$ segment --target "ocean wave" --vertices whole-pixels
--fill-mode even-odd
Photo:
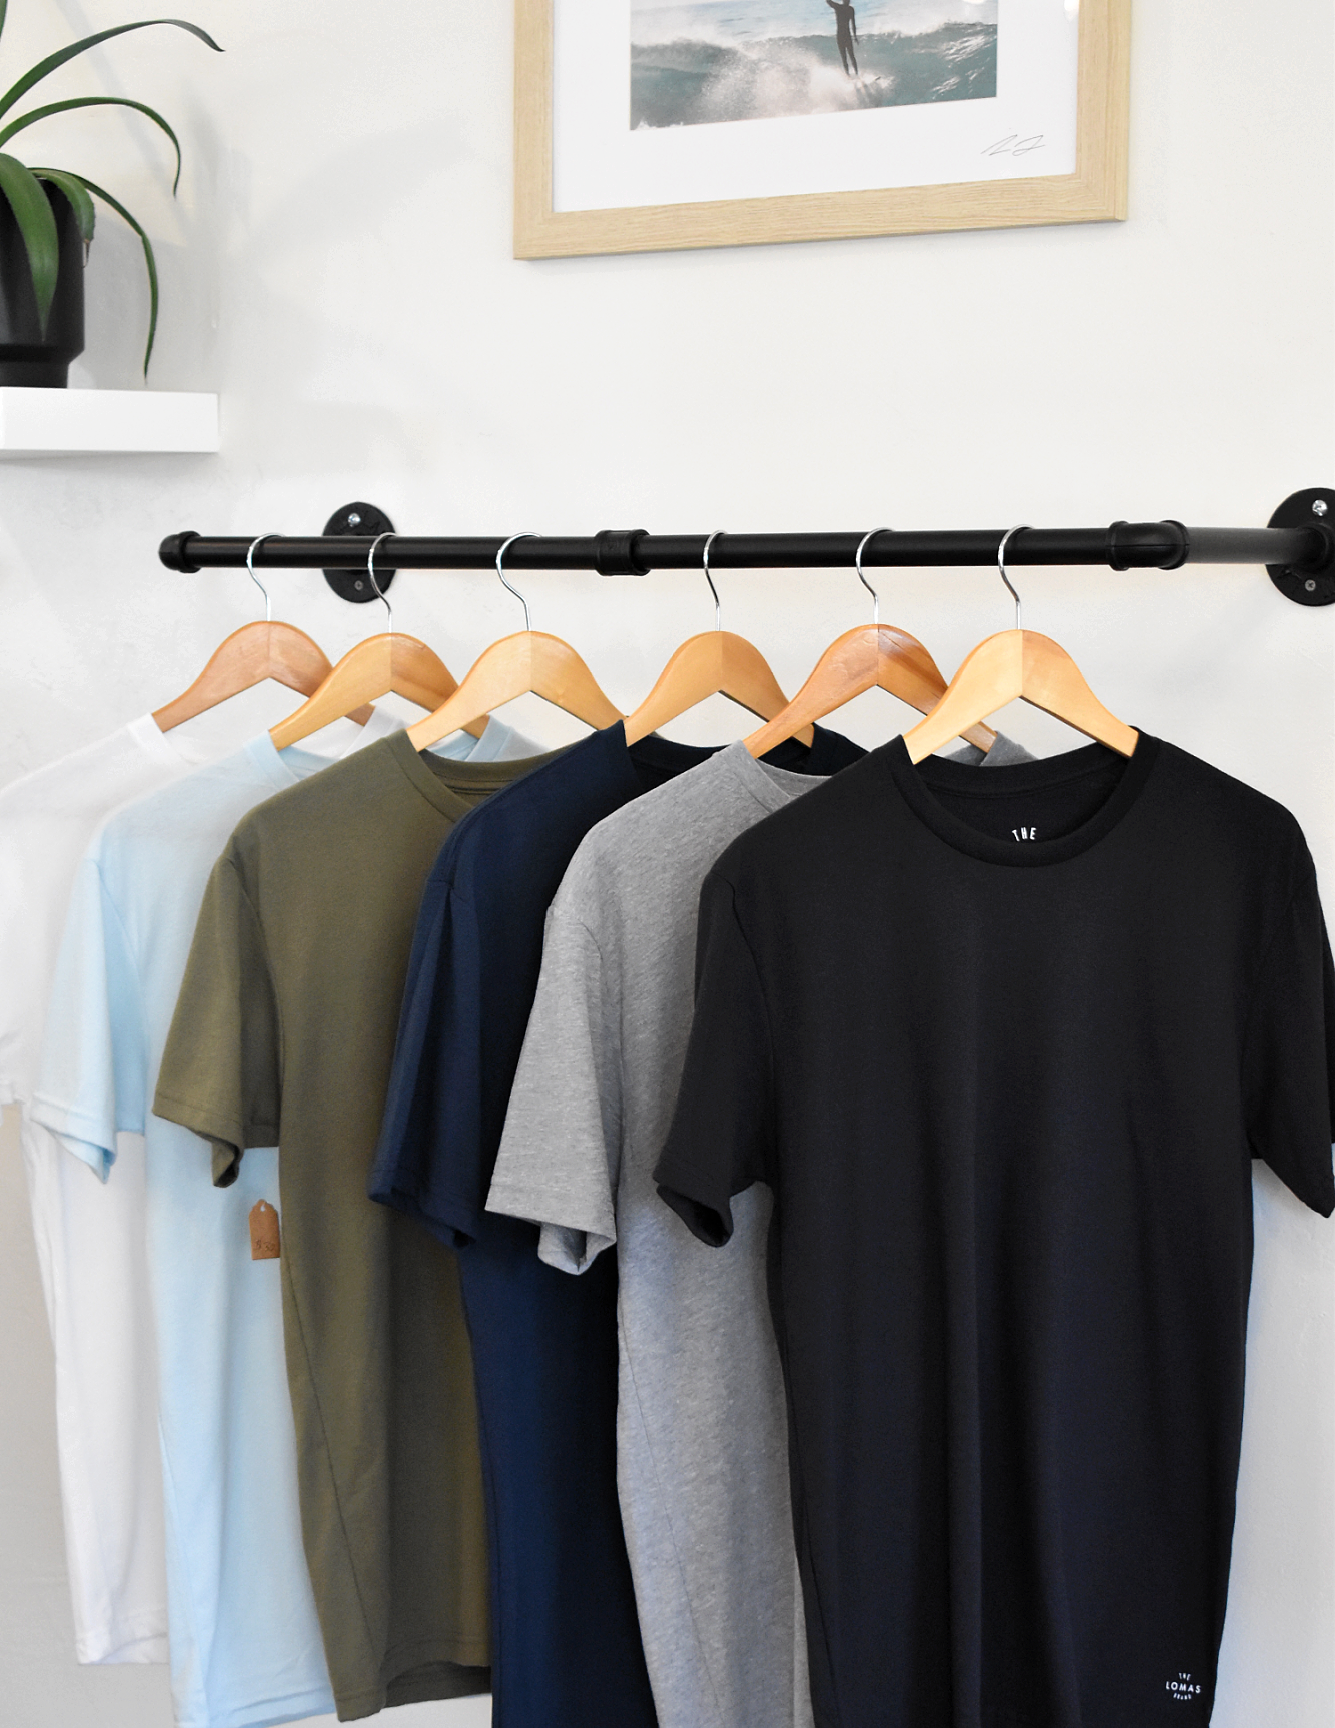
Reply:
[[[736,47],[768,39],[797,39],[824,32],[834,35],[834,18],[822,0],[633,0],[631,15],[631,40],[639,46],[654,46],[684,39]],[[908,35],[929,33],[948,23],[997,24],[997,0],[875,0],[858,0],[857,27],[863,35],[898,33]]]
[[[897,31],[864,35],[855,46],[860,76],[853,78],[844,71],[833,35],[792,36],[734,45],[688,38],[632,46],[631,127],[655,128],[807,114],[849,112],[869,108],[988,98],[996,95],[996,26],[970,22],[948,24],[923,34],[905,35]]]

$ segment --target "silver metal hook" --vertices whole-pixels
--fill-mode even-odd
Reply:
[[[259,589],[264,598],[266,610],[266,622],[271,622],[271,599],[267,589],[254,572],[253,559],[256,550],[264,541],[277,536],[271,533],[260,536],[253,540],[247,550],[245,562],[248,573],[251,579]]]
[[[710,550],[714,542],[725,531],[713,531],[707,539],[703,551],[703,570],[714,599],[715,607],[715,630],[721,630],[721,607],[719,595],[712,576],[709,561]]]
[[[1008,574],[1005,565],[1005,553],[1008,542],[1016,532],[1024,531],[1031,525],[1018,525],[1007,530],[999,543],[997,555],[997,568],[1002,580],[1015,601],[1015,627],[1018,631],[1021,627],[1021,599]]]
[[[525,597],[506,579],[503,568],[503,557],[508,548],[517,540],[540,537],[535,532],[522,532],[513,535],[506,539],[499,548],[495,560],[495,568],[497,576],[504,587],[521,602],[524,611],[525,631],[531,630],[529,610]]]
[[[392,530],[377,535],[368,550],[367,561],[367,574],[376,597],[385,605],[387,614],[387,631],[393,634],[393,622],[392,607],[385,593],[380,589],[375,577],[373,566],[374,556],[380,544],[386,539],[392,537]]]
[[[872,596],[874,604],[873,615],[874,626],[879,626],[879,595],[867,580],[862,568],[862,555],[868,543],[878,534],[892,531],[887,528],[877,528],[864,535],[857,548],[855,555],[855,567],[860,582]]]

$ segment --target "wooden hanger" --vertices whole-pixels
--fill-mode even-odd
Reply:
[[[266,620],[247,624],[230,634],[213,653],[202,672],[182,694],[154,712],[152,718],[164,733],[268,679],[310,697],[332,670],[328,658],[308,634],[291,624],[272,621],[270,595],[253,571],[253,554],[267,536],[261,536],[248,547],[246,568],[266,600]],[[371,712],[370,708],[349,716],[364,724]]]
[[[720,530],[707,538],[703,554],[704,573],[715,601],[716,629],[693,636],[676,649],[648,696],[625,720],[626,744],[634,744],[716,693],[725,695],[761,720],[771,720],[785,708],[787,700],[767,661],[751,642],[721,628],[721,607],[709,564],[709,551]],[[799,741],[809,746],[814,735],[808,726],[798,733]]]
[[[360,642],[342,656],[307,702],[269,731],[273,742],[280,750],[308,736],[341,717],[355,717],[353,709],[393,692],[430,711],[460,688],[438,656],[420,640],[399,632],[384,632]],[[463,728],[479,738],[485,727],[485,717]]]
[[[453,694],[431,714],[408,729],[408,739],[421,752],[454,730],[467,729],[481,716],[522,694],[535,694],[599,730],[624,718],[598,685],[589,668],[573,647],[556,636],[530,630],[528,607],[521,594],[504,578],[502,555],[515,540],[537,536],[519,533],[504,541],[496,556],[496,572],[502,583],[524,606],[525,630],[501,639],[483,651]]]
[[[940,701],[927,717],[904,736],[910,759],[916,764],[964,729],[1019,697],[1055,716],[1085,735],[1130,758],[1139,739],[1136,731],[1110,713],[1096,698],[1070,655],[1049,637],[1019,628],[1020,601],[1005,571],[1004,557],[1007,540],[1021,529],[1013,528],[1003,536],[998,551],[998,570],[1016,602],[1016,628],[987,637],[964,660]]]
[[[227,637],[210,658],[202,672],[183,693],[153,713],[153,719],[164,732],[269,679],[309,697],[330,673],[330,662],[318,645],[300,628],[281,622],[264,621],[246,624]],[[369,710],[354,718],[369,719]]]
[[[931,714],[904,735],[910,759],[916,764],[978,720],[1020,697],[1125,756],[1133,755],[1139,735],[1100,704],[1069,654],[1053,640],[1037,632],[1012,629],[988,637],[968,655]]]
[[[428,710],[436,709],[459,689],[458,684],[438,656],[421,640],[391,629],[360,642],[344,654],[304,705],[269,731],[275,747],[282,750],[378,698],[393,692]],[[376,583],[372,564],[377,547],[387,534],[378,535],[369,549],[367,567],[372,587],[385,606],[392,626],[392,609]],[[485,713],[463,729],[480,738],[485,727]]]
[[[868,541],[886,529],[877,529],[862,538],[854,558],[858,577],[874,598],[876,620],[871,626],[855,628],[843,634],[826,650],[797,695],[778,715],[744,740],[752,756],[761,757],[803,727],[819,720],[865,691],[880,686],[925,714],[934,708],[948,686],[930,653],[915,637],[895,627],[879,625],[879,599],[862,571],[861,558]],[[986,753],[995,739],[995,732],[983,725],[970,724],[961,735]]]

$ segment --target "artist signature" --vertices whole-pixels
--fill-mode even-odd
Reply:
[[[1045,147],[1044,135],[1036,134],[1022,137],[1018,134],[1011,134],[983,150],[981,154],[988,156],[996,156],[1007,154],[1019,157]]]

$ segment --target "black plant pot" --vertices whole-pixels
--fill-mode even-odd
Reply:
[[[0,196],[0,386],[67,387],[69,363],[84,349],[84,249],[72,206],[62,192],[48,182],[43,185],[56,220],[59,243],[59,271],[46,331],[42,333],[25,244],[8,202]]]

